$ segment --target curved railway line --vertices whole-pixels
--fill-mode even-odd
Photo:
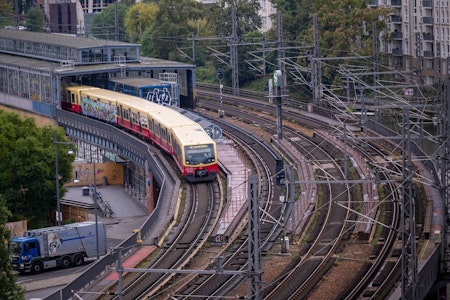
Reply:
[[[141,262],[140,269],[170,269],[174,270],[183,268],[192,257],[202,247],[210,233],[216,222],[220,205],[220,200],[217,182],[212,183],[190,184],[186,183],[186,197],[180,219],[176,228],[173,228],[171,235],[174,239],[169,239],[162,249],[156,251],[155,257],[147,262]],[[166,284],[175,275],[171,273],[140,272],[130,272],[124,275],[122,291],[123,299],[145,299],[158,294],[160,288]],[[118,290],[117,285],[108,287],[109,290]],[[112,299],[119,299],[118,295]]]
[[[292,140],[298,140],[297,145],[301,153],[307,153],[306,158],[314,162],[319,178],[323,183],[319,184],[321,196],[317,204],[314,217],[316,225],[300,255],[301,261],[294,270],[289,270],[284,279],[270,286],[277,286],[271,292],[266,291],[266,299],[287,299],[292,295],[293,299],[300,297],[304,298],[320,281],[322,276],[329,270],[336,260],[334,254],[342,244],[350,236],[346,220],[350,218],[350,211],[344,207],[336,205],[335,202],[344,203],[346,207],[351,204],[350,187],[331,183],[336,180],[344,181],[343,171],[331,154],[323,150],[327,148],[331,153],[335,150],[331,147],[325,147],[320,139],[301,136],[293,130],[288,129],[286,134]],[[244,114],[240,118],[253,121],[273,134],[274,121],[263,117],[257,117],[245,114],[242,110],[231,108],[227,109],[233,110],[232,114]],[[302,282],[301,287],[294,283]]]
[[[283,114],[289,121],[283,124],[284,137],[293,152],[283,152],[284,159],[290,163],[300,160],[308,163],[310,171],[297,169],[295,193],[304,193],[311,185],[317,193],[311,212],[306,215],[301,229],[296,229],[292,226],[291,236],[296,237],[302,246],[278,277],[265,285],[261,291],[265,299],[288,299],[307,298],[318,288],[322,288],[324,279],[341,260],[340,254],[348,243],[373,243],[372,248],[358,274],[352,274],[350,282],[339,293],[339,299],[373,299],[387,296],[399,278],[400,257],[398,240],[399,230],[399,181],[395,174],[402,173],[397,163],[388,160],[374,177],[372,166],[381,164],[375,159],[391,155],[382,146],[358,139],[358,129],[343,130],[342,123],[309,116],[297,111],[298,106],[294,109],[287,107]],[[284,220],[285,216],[295,209],[295,205],[279,202],[280,196],[290,194],[288,181],[284,187],[275,186],[276,163],[284,149],[276,151],[272,144],[272,138],[276,133],[275,106],[250,99],[236,99],[231,96],[225,97],[225,104],[218,104],[212,93],[199,91],[199,107],[214,111],[225,108],[225,118],[217,118],[213,121],[222,128],[225,135],[236,143],[253,164],[252,171],[258,174],[258,195],[261,213],[261,252],[264,256],[272,251],[280,236],[289,231],[292,219]],[[187,276],[176,276],[172,273],[162,276],[153,272],[127,278],[123,282],[135,282],[124,287],[124,299],[189,299],[199,297],[209,299],[238,295],[249,297],[242,294],[244,276],[248,274],[248,235],[245,230],[233,235],[238,238],[218,246],[214,254],[220,265],[210,262],[208,270],[217,270],[215,274],[191,274]],[[193,256],[215,246],[204,243],[219,215],[219,206],[209,207],[199,197],[187,197],[185,211],[196,211],[195,223],[188,220],[190,214],[183,214],[178,227],[186,229],[185,233],[174,230],[171,235],[174,239],[168,241],[156,259],[152,259],[144,268],[161,269],[175,269],[188,268]],[[214,217],[210,220],[203,219],[202,215],[214,210]],[[243,129],[240,124],[248,124],[254,129]],[[222,270],[233,271],[233,275],[223,274]],[[200,223],[210,225],[200,231]],[[235,224],[245,222],[245,213],[243,219]],[[373,197],[366,200],[368,193]],[[194,244],[195,250],[188,247]],[[237,125],[232,120],[239,120]]]
[[[383,295],[386,296],[386,290],[389,291],[393,288],[393,283],[399,279],[394,276],[398,274],[399,258],[399,252],[398,245],[394,248],[394,242],[398,235],[399,217],[398,203],[399,198],[398,187],[392,183],[388,183],[384,188],[386,197],[382,200],[382,204],[378,203],[375,207],[383,207],[383,225],[380,221],[379,227],[383,228],[377,244],[374,248],[373,253],[364,267],[353,286],[342,292],[342,296],[352,299],[357,295],[364,295],[364,297],[371,297]],[[273,299],[280,298],[284,298],[288,299],[288,295],[296,295],[291,297],[294,299],[298,296],[305,297],[308,284],[293,288],[295,292],[278,283],[275,284],[284,292],[289,291],[284,294],[280,294],[275,292],[270,292],[266,299],[271,299],[273,293]],[[368,151],[367,144],[353,143],[352,147],[357,148],[360,153],[367,153],[366,159],[386,155],[374,146],[370,146],[372,151]],[[274,110],[265,104],[255,104],[252,101],[251,108],[262,114],[273,115]],[[301,116],[303,120],[299,120],[299,116],[292,112],[289,119],[298,124],[304,123],[304,115]],[[233,117],[236,111],[231,106],[227,106],[225,112],[229,112]],[[391,181],[391,173],[385,173],[381,175],[387,182]],[[263,117],[254,123],[262,124],[266,124],[270,121]],[[298,277],[290,278],[284,281],[289,283],[301,281]],[[324,124],[319,122],[315,127],[324,128],[330,128],[330,124]],[[213,101],[206,106],[212,105],[212,111],[216,110],[219,106]],[[319,270],[317,259],[316,261],[311,263],[313,267],[311,269]],[[249,116],[240,116],[239,118],[248,121],[254,119]],[[365,206],[370,206],[373,212],[379,211],[371,204],[366,202]],[[300,268],[301,277],[305,277],[305,267]],[[271,123],[265,130],[273,129],[276,123]],[[303,153],[311,153],[310,150],[298,150]],[[244,101],[239,101],[240,107],[245,106]],[[334,260],[330,259],[327,264],[331,265]],[[200,102],[201,107],[206,107],[204,102]],[[309,127],[310,122],[318,122],[309,120],[306,123]],[[295,268],[288,273],[295,274]],[[376,214],[371,214],[370,217],[376,217]],[[316,272],[321,276],[325,273]],[[377,153],[373,153],[376,149]],[[199,94],[200,99],[202,94]]]
[[[222,269],[238,272],[242,272],[242,274],[226,274],[204,275],[193,276],[188,280],[183,282],[180,286],[174,290],[172,295],[178,299],[182,299],[196,296],[198,297],[202,296],[207,299],[217,297],[225,296],[240,284],[247,272],[248,252],[248,234],[239,235],[237,240],[229,241],[228,246],[218,253],[222,259]],[[239,145],[251,160],[256,169],[259,179],[258,198],[259,196],[261,210],[272,216],[275,219],[280,220],[280,207],[273,204],[271,200],[279,194],[278,189],[274,189],[274,185],[273,180],[275,168],[275,161],[278,157],[275,151],[260,141],[252,135],[238,128],[226,123],[219,122],[226,135]],[[260,225],[261,236],[261,247],[262,251],[268,251],[279,234],[279,232],[272,222],[268,222],[263,220]]]

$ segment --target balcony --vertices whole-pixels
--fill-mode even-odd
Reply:
[[[423,0],[422,3],[422,5],[423,7],[432,8],[433,3],[432,0]]]
[[[402,50],[399,48],[395,48],[397,49],[392,49],[392,54],[395,55],[402,55]]]
[[[433,51],[424,51],[423,55],[424,55],[425,58],[434,58],[434,54]]]
[[[423,40],[428,41],[434,41],[434,35],[431,33],[424,33],[423,36]]]
[[[398,40],[398,39],[402,39],[402,32],[393,32],[392,34],[392,38]]]
[[[431,17],[423,17],[422,20],[423,23],[426,24],[433,24],[433,18]]]
[[[395,15],[391,16],[391,22],[394,23],[401,23],[402,21],[402,20],[401,16],[400,16]]]

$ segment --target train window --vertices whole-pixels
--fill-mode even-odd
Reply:
[[[182,156],[181,153],[181,148],[177,140],[172,137],[174,136],[171,136],[171,140],[173,141],[173,149],[176,156],[180,161]]]
[[[146,117],[145,116],[141,116],[140,118],[141,122],[141,126],[145,128],[148,128],[148,122]]]
[[[202,164],[206,164],[210,163],[215,162],[214,144],[206,144],[204,145],[199,145],[185,146],[184,151],[185,149],[185,160],[187,165]]]
[[[75,94],[71,94],[69,91],[69,95],[70,99],[69,97],[71,103],[76,103],[75,96]]]

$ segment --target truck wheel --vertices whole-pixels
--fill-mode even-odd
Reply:
[[[84,258],[82,254],[76,254],[73,261],[74,266],[81,266],[84,262]]]
[[[71,266],[71,261],[70,257],[66,256],[64,256],[61,261],[61,267],[63,268],[67,268]]]
[[[30,270],[32,274],[41,273],[43,269],[42,264],[39,262],[34,262],[31,266]]]

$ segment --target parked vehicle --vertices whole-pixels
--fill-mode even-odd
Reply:
[[[11,261],[13,270],[17,270],[21,273],[25,272],[38,273],[46,269],[58,267],[67,268],[71,266],[81,266],[84,262],[85,258],[95,257],[98,255],[106,255],[107,245],[106,229],[104,224],[99,222],[96,230],[96,223],[89,221],[26,231],[22,237],[13,237],[9,243],[11,251]],[[96,234],[98,230],[98,242]]]

